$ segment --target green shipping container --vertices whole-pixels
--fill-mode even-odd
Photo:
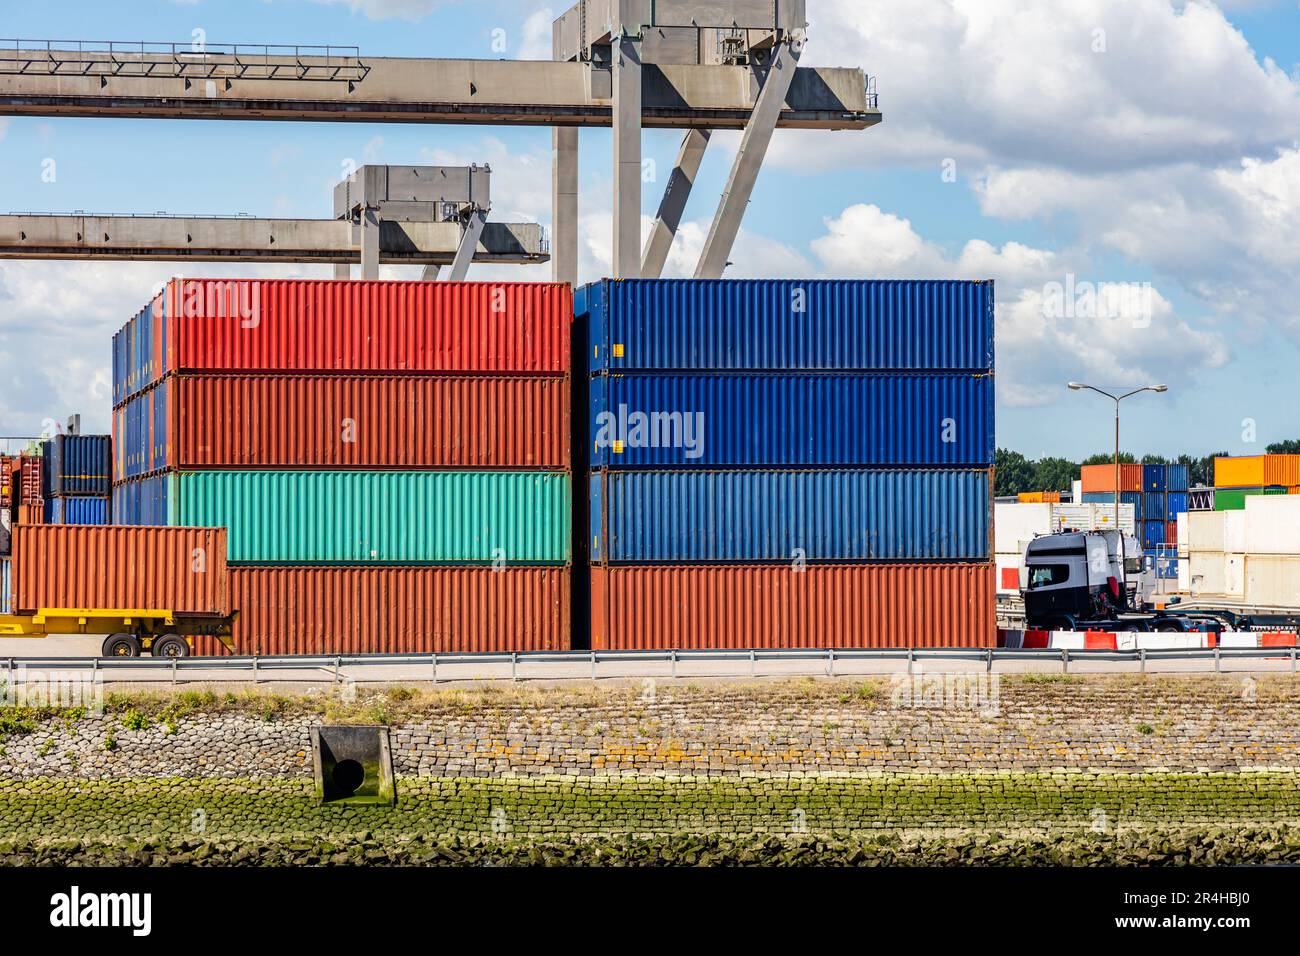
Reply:
[[[1215,490],[1215,497],[1214,510],[1218,511],[1235,510],[1243,510],[1245,506],[1245,499],[1250,496],[1263,494],[1268,495],[1288,494],[1287,488],[1282,486],[1272,486],[1264,488],[1221,488]]]
[[[229,562],[389,564],[442,563],[568,564],[571,557],[571,479],[565,473],[432,471],[406,472],[298,471],[204,471],[169,475],[167,512],[170,525],[227,527]]]

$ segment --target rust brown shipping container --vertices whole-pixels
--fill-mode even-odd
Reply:
[[[982,564],[904,564],[808,565],[800,572],[787,565],[699,566],[641,566],[591,569],[591,646],[595,649],[811,648],[892,647],[996,647],[994,566]]]
[[[16,528],[14,539],[14,607],[24,612],[44,608],[161,609],[188,614],[226,616],[232,611],[226,564],[226,529],[213,528],[42,525]]]
[[[152,468],[237,469],[315,467],[338,468],[527,468],[568,469],[571,395],[566,379],[471,377],[428,378],[390,377],[215,375],[178,377],[157,387],[171,390],[165,401],[167,440],[160,444],[155,434],[149,446],[166,450],[152,462]]]
[[[39,525],[43,523],[43,504],[28,504],[24,503],[19,505],[18,510],[18,524],[23,525]]]
[[[235,653],[262,655],[530,651],[567,649],[570,629],[570,572],[569,568],[403,567],[300,567],[234,567],[230,572],[233,603],[239,612],[234,631]]]

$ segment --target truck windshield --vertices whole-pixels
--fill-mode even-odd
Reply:
[[[1066,583],[1069,576],[1069,566],[1064,564],[1052,564],[1050,565],[1040,565],[1029,568],[1029,585],[1030,589]]]

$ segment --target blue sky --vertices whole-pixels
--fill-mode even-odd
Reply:
[[[1243,0],[1218,8],[1200,0],[1058,0],[1025,6],[1009,0],[810,0],[809,62],[862,67],[877,77],[886,123],[864,133],[779,133],[755,192],[735,256],[736,274],[994,277],[999,292],[999,445],[1075,458],[1109,447],[1111,422],[1103,402],[1065,391],[1068,378],[1114,386],[1166,380],[1171,391],[1126,402],[1124,445],[1136,452],[1259,451],[1267,441],[1300,436],[1300,405],[1287,397],[1300,354],[1300,2]],[[344,162],[492,162],[495,217],[549,222],[549,130],[540,128],[140,121],[14,118],[0,122],[0,206],[5,210],[198,213],[324,216]],[[436,0],[233,0],[19,3],[2,0],[6,36],[187,42],[201,28],[210,43],[349,44],[370,55],[498,57],[539,55],[550,41],[546,4],[509,0],[488,5]],[[41,421],[80,411],[89,427],[107,427],[108,338],[175,265],[0,262],[0,435],[38,432]],[[1150,283],[1156,303],[1154,319],[1044,315],[1044,288],[1068,275],[1093,284]],[[582,133],[583,279],[597,278],[608,267],[609,135],[593,129]],[[669,269],[688,272],[724,180],[736,136],[715,136]],[[667,171],[676,149],[677,133],[654,131],[644,134],[645,152]],[[57,161],[56,182],[41,182],[42,162]],[[505,31],[506,54],[491,49],[496,29]],[[642,212],[651,217],[659,194],[650,188]],[[1255,423],[1255,443],[1241,440],[1247,419]],[[944,161],[955,163],[956,182],[941,177]],[[204,267],[203,273],[234,274],[251,270]]]

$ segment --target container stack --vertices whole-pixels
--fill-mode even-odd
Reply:
[[[587,514],[579,516],[589,569],[590,643],[592,648],[717,647],[983,646],[995,644],[993,567],[990,546],[993,439],[993,287],[991,281],[603,280],[575,293],[576,328],[589,359],[584,442],[589,466]]]
[[[226,527],[233,605],[241,610],[234,641],[244,653],[346,653],[557,649],[566,645],[571,601],[570,336],[572,300],[569,287],[555,284],[173,279],[114,339],[114,513],[117,523]]]
[[[1214,510],[1243,510],[1247,498],[1259,495],[1280,495],[1300,493],[1300,454],[1265,454],[1253,456],[1219,457],[1215,458],[1215,483]]]
[[[24,452],[18,455],[6,456],[3,465],[7,483],[6,500],[9,504],[12,524],[40,524],[43,519],[44,508],[42,475],[44,467],[42,458],[39,453]]]
[[[110,523],[110,498],[112,475],[111,436],[60,435],[42,443],[43,520],[45,524],[63,525],[104,525]]]

